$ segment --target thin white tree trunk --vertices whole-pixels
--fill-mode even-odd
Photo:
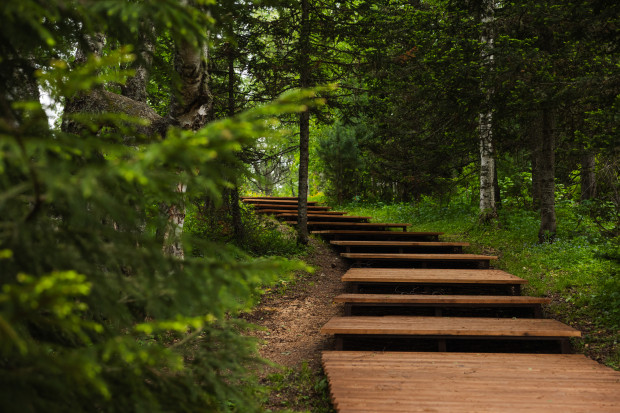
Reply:
[[[490,102],[493,92],[492,88],[487,88],[485,92],[485,98],[484,109],[479,115],[479,127],[480,173],[480,216],[482,221],[487,221],[497,216],[495,195],[494,191],[495,167],[495,163],[493,141],[493,112],[490,106]],[[494,0],[486,0],[482,12],[481,21],[484,27],[481,37],[481,43],[484,45],[482,53],[483,64],[487,69],[487,73],[492,72],[493,62],[493,44],[494,40],[491,26],[494,18]]]
[[[173,96],[170,113],[173,122],[185,129],[198,130],[206,124],[210,115],[212,104],[212,98],[208,83],[209,78],[207,69],[208,47],[205,43],[200,47],[195,46],[188,42],[182,41],[177,45],[175,57],[175,69],[179,75],[181,80],[180,92],[178,96]],[[164,237],[164,251],[180,259],[185,259],[181,241],[185,217],[185,205],[181,203],[167,206],[168,224]],[[186,193],[186,186],[180,183],[176,186],[176,191],[182,194]]]
[[[184,253],[181,238],[183,231],[185,217],[186,213],[184,204],[181,203],[168,206],[166,213],[168,217],[168,226],[164,234],[164,253],[174,256],[182,260],[184,259]],[[177,192],[184,194],[187,189],[186,185],[179,183],[176,188]]]

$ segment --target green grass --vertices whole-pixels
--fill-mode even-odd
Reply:
[[[500,256],[495,266],[529,281],[524,294],[553,297],[553,304],[547,308],[547,313],[582,330],[583,340],[575,342],[577,349],[615,368],[620,369],[620,280],[620,240],[603,237],[587,215],[583,214],[578,205],[567,202],[557,205],[558,228],[557,237],[554,243],[538,244],[537,239],[539,221],[536,213],[518,209],[506,209],[501,211],[497,222],[487,225],[478,224],[476,208],[461,202],[442,206],[428,198],[416,205],[406,204],[352,204],[339,206],[352,214],[373,216],[376,221],[412,223],[411,231],[440,231],[446,233],[441,239],[467,241],[471,243],[470,252],[480,252]]]
[[[327,379],[322,372],[315,372],[309,367],[307,362],[303,362],[299,368],[281,368],[277,371],[268,375],[262,382],[263,388],[263,405],[269,406],[265,412],[276,412],[299,413],[303,412],[322,413],[330,413],[334,412],[330,402]]]

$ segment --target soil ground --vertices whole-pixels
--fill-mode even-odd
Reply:
[[[271,375],[282,370],[275,367],[266,369],[260,378],[265,386],[275,387],[279,390],[271,392],[266,408],[276,411],[284,407],[303,410],[319,403],[324,405],[316,411],[330,411],[329,403],[318,394],[299,394],[309,383],[299,383],[299,375],[309,376],[305,381],[311,381],[309,393],[321,393],[321,389],[317,388],[316,383],[323,381],[321,362],[321,351],[334,349],[333,338],[320,335],[320,329],[331,317],[343,315],[343,305],[332,302],[335,296],[345,292],[345,287],[340,278],[349,267],[348,263],[326,244],[319,240],[310,238],[311,253],[303,259],[316,270],[310,274],[303,274],[282,288],[271,290],[262,297],[259,305],[251,313],[244,315],[244,319],[263,328],[251,333],[264,341],[259,350],[262,357],[285,368],[284,379],[295,383],[278,387]]]

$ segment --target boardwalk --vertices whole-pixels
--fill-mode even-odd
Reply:
[[[407,232],[407,223],[354,223],[344,215],[333,214],[328,221],[315,221],[315,233],[330,241],[353,266],[342,278],[352,292],[334,298],[335,302],[345,303],[345,315],[331,319],[320,331],[336,338],[336,350],[323,352],[323,365],[329,381],[332,401],[338,412],[620,412],[620,374],[581,355],[571,354],[570,340],[579,339],[580,332],[558,321],[543,318],[542,304],[548,303],[546,298],[520,296],[520,287],[527,281],[489,266],[496,257],[462,253],[468,243],[442,243],[438,238],[441,233]],[[274,205],[295,206],[295,199],[255,198],[243,201],[254,204],[257,211],[278,210]],[[290,219],[290,213],[285,213],[279,218]]]

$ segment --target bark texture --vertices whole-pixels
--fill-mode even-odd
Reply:
[[[581,158],[581,169],[580,173],[581,187],[581,199],[582,201],[595,198],[596,196],[596,185],[597,187],[595,172],[595,165],[596,161],[595,154],[591,152],[585,152]]]
[[[172,121],[184,129],[198,130],[208,122],[212,105],[212,98],[208,84],[209,78],[207,67],[208,49],[206,45],[198,47],[187,42],[182,42],[176,46],[175,59],[175,70],[179,74],[181,83],[178,94],[173,97],[170,113]]]
[[[176,46],[175,57],[175,69],[179,75],[181,83],[179,89],[179,93],[173,97],[169,115],[172,123],[179,125],[182,129],[198,130],[207,123],[211,114],[212,99],[208,83],[209,79],[207,67],[208,48],[206,44],[199,47],[187,42],[182,42]],[[185,206],[181,204],[175,204],[167,207],[168,225],[164,238],[165,240],[164,249],[167,253],[181,259],[185,258],[180,237],[183,230],[185,215]],[[184,185],[178,184],[176,190],[180,193],[185,193],[186,189]]]
[[[536,211],[540,210],[541,202],[541,166],[542,162],[541,158],[542,150],[542,142],[543,138],[542,133],[542,126],[540,113],[538,116],[531,120],[528,124],[528,129],[527,131],[530,142],[530,146],[532,182],[532,188],[531,192],[532,200],[532,209]]]
[[[62,130],[71,133],[78,133],[82,126],[71,119],[70,113],[102,113],[106,112],[115,113],[123,113],[131,116],[149,120],[149,126],[142,126],[138,128],[139,132],[148,136],[159,134],[164,135],[168,125],[167,120],[158,115],[152,108],[145,103],[134,100],[128,97],[101,89],[95,89],[85,93],[80,93],[66,103],[62,121]]]
[[[493,93],[492,89],[488,88],[485,92],[485,102],[483,111],[479,115],[479,140],[480,162],[480,202],[479,204],[481,221],[486,222],[497,217],[495,190],[496,171],[493,141],[493,113],[491,109],[490,101]],[[483,31],[481,35],[481,42],[484,46],[482,53],[483,64],[489,70],[493,70],[493,45],[494,41],[493,34],[492,25],[494,17],[494,0],[486,0],[483,4],[481,19],[483,26]]]
[[[146,103],[147,99],[147,86],[150,68],[152,64],[155,47],[154,42],[154,29],[152,25],[148,24],[143,26],[140,36],[140,44],[139,49],[135,51],[138,55],[138,59],[134,63],[132,68],[135,72],[135,75],[127,80],[125,84],[121,88],[122,95],[130,98],[138,102]]]
[[[298,241],[302,244],[307,245],[309,237],[307,222],[308,171],[309,155],[309,126],[310,114],[308,109],[300,114],[299,125],[300,123],[300,151],[299,170],[298,193],[298,217],[297,221],[298,235]],[[305,88],[310,86],[310,74],[309,57],[310,53],[309,42],[310,30],[309,11],[310,13],[308,0],[301,0],[301,7],[300,53],[299,69],[300,73],[300,87]]]
[[[487,221],[497,216],[495,201],[495,190],[494,186],[495,176],[495,164],[492,131],[492,112],[480,114],[479,125],[480,131],[480,140],[479,144],[480,156],[480,210],[481,220]]]
[[[244,234],[243,225],[241,215],[238,184],[236,182],[235,185],[231,190],[230,195],[230,203],[234,235],[236,242],[241,242]],[[235,116],[236,109],[235,94],[235,74],[234,70],[235,56],[235,52],[233,47],[230,43],[227,45],[228,57],[227,55],[228,63],[228,115],[231,117]]]
[[[551,109],[545,108],[541,112],[542,126],[542,149],[540,159],[541,191],[541,222],[538,236],[540,242],[551,242],[555,239],[556,229],[555,198],[555,185],[554,181],[555,175],[555,114]]]

